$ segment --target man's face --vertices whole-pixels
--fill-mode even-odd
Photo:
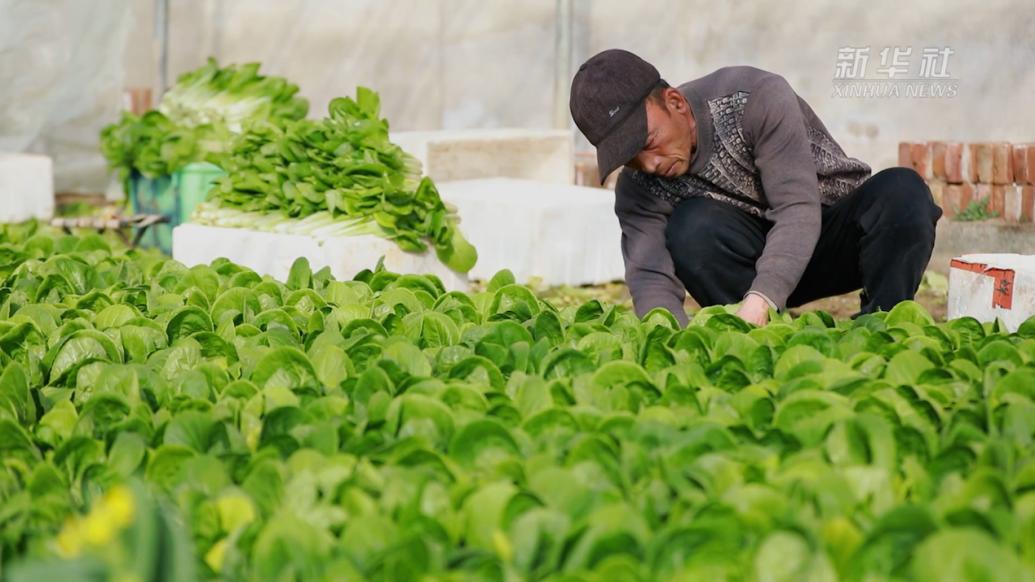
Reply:
[[[646,100],[647,118],[647,137],[644,149],[626,165],[643,172],[669,178],[684,174],[689,170],[691,153],[695,142],[695,127],[686,99],[675,88],[668,88],[662,93],[660,101],[652,97]]]

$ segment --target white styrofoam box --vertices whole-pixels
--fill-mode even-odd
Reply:
[[[390,136],[391,141],[421,161],[424,173],[437,182],[496,177],[506,177],[562,184],[574,184],[574,140],[571,130],[538,129],[489,129],[393,132]]]
[[[403,251],[396,243],[373,235],[354,236],[318,239],[307,235],[275,233],[238,228],[228,228],[184,223],[173,230],[173,258],[188,266],[207,264],[221,256],[263,275],[269,275],[280,281],[286,280],[293,262],[300,257],[307,257],[314,272],[328,265],[333,275],[340,280],[350,280],[363,269],[373,269],[383,255],[386,270],[400,273],[433,274],[439,277],[447,290],[466,291],[469,287],[468,277],[450,270],[439,261],[433,250],[418,254]]]
[[[49,156],[17,153],[0,153],[0,222],[21,222],[35,218],[49,221],[54,212],[54,186],[52,160]]]
[[[947,317],[951,319],[969,316],[985,323],[1000,318],[1008,330],[1013,331],[1028,318],[1035,315],[1035,256],[1014,254],[970,254],[952,259],[950,267]]]
[[[456,207],[461,219],[460,228],[464,235],[478,250],[478,262],[469,274],[472,279],[489,280],[499,269],[510,269],[519,283],[538,276],[548,285],[598,284],[623,279],[624,267],[620,246],[621,232],[613,207],[613,192],[603,189],[502,178],[445,182],[437,184],[443,200]]]

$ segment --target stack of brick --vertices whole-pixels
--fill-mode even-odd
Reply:
[[[582,186],[607,188],[613,190],[620,172],[620,168],[616,170],[601,184],[599,178],[599,174],[596,155],[594,152],[578,152],[575,156],[575,184]]]
[[[899,147],[899,165],[913,168],[925,179],[936,201],[943,208],[945,217],[954,217],[976,201],[985,202],[987,211],[1008,222],[1032,222],[1035,214],[1035,144],[1013,144],[1005,142],[992,142],[964,144],[959,142],[933,141],[929,142],[900,142]]]

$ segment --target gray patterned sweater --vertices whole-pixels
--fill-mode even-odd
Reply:
[[[870,166],[845,154],[810,107],[781,76],[752,67],[736,66],[723,68],[678,87],[689,102],[697,124],[697,147],[686,174],[668,179],[625,168],[617,183],[615,209],[620,223],[627,281],[638,316],[656,307],[668,308],[685,325],[685,287],[676,277],[672,259],[666,247],[665,228],[674,206],[687,197],[704,196],[725,202],[772,222],[764,250],[756,263],[756,275],[749,292],[759,293],[781,310],[800,279],[818,241],[821,224],[821,205],[831,205],[849,193],[870,176]]]

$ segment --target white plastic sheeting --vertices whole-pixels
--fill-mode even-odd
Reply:
[[[951,138],[963,141],[1030,139],[1035,116],[1029,100],[1035,89],[1033,30],[1035,14],[1026,0],[997,0],[982,3],[977,11],[969,0],[919,0],[916,10],[904,10],[900,0],[875,0],[851,5],[834,0],[742,3],[707,0],[657,0],[649,3],[620,0],[574,0],[573,5],[573,69],[599,50],[617,47],[630,49],[656,65],[668,82],[681,83],[728,65],[752,65],[780,73],[814,109],[848,153],[880,168],[896,165],[896,143],[902,140]],[[210,54],[225,60],[258,60],[296,81],[320,114],[329,100],[363,84],[380,91],[393,130],[456,129],[483,127],[553,127],[557,0],[488,3],[483,0],[298,0],[178,0],[172,3],[170,69],[175,74],[197,66]],[[883,49],[909,51],[910,77],[917,76],[925,47],[950,47],[947,73],[959,81],[959,94],[953,98],[846,98],[832,96],[839,48],[869,47],[866,77],[885,80],[880,54]]]
[[[610,190],[512,179],[480,179],[437,183],[442,199],[455,206],[461,218],[461,230],[479,252],[478,262],[469,274],[472,279],[487,280],[500,269],[510,269],[518,282],[526,282],[535,277],[550,285],[576,285],[604,283],[624,278],[624,268],[620,245],[621,230],[613,210],[614,194]]]
[[[950,266],[947,317],[951,319],[969,316],[983,322],[990,322],[999,317],[1009,331],[1015,331],[1020,324],[1035,314],[1035,256],[1014,254],[969,254],[953,259]]]
[[[262,275],[269,275],[282,281],[287,279],[292,263],[299,257],[306,257],[314,271],[327,266],[338,280],[350,280],[363,269],[373,269],[383,256],[385,269],[399,273],[434,274],[440,278],[447,290],[467,290],[469,286],[467,278],[448,269],[438,260],[433,251],[418,254],[405,252],[395,243],[379,237],[369,235],[320,239],[305,235],[274,233],[235,228],[225,228],[191,224],[177,226],[173,231],[173,258],[188,266],[210,263],[217,258],[224,257],[249,268]]]
[[[0,0],[0,151],[45,153],[54,159],[54,185],[58,191],[103,192],[108,184],[105,162],[99,151],[99,132],[104,125],[116,119],[120,109],[124,72],[124,50],[127,33],[132,23],[129,0]]]
[[[52,217],[54,209],[54,199],[52,165],[50,157],[38,155],[0,153],[0,223],[9,222],[20,222],[35,218],[46,220]]]
[[[921,0],[918,10],[903,10],[899,0],[874,0],[854,6],[832,0],[748,4],[705,0],[638,2],[623,0],[573,1],[573,67],[600,50],[615,47],[631,49],[656,65],[666,79],[677,84],[727,65],[753,65],[780,73],[815,110],[848,153],[869,163],[877,170],[895,164],[897,141],[949,137],[962,141],[1028,140],[1035,116],[1029,97],[1035,92],[1035,68],[1031,67],[1035,14],[1024,0],[995,0],[976,9],[968,0]],[[553,127],[557,0],[531,0],[505,3],[476,0],[178,0],[170,3],[169,81],[214,55],[223,62],[260,61],[264,71],[290,77],[312,101],[313,115],[323,115],[328,101],[364,85],[378,90],[394,131],[504,127]],[[76,145],[96,138],[90,133],[56,131],[59,127],[79,128],[86,107],[109,112],[92,122],[98,127],[115,119],[116,92],[92,89],[124,71],[127,86],[154,86],[153,0],[0,0],[0,134],[38,136],[40,123],[21,124],[27,131],[10,129],[13,118],[54,98],[67,105],[30,119],[45,119],[50,135],[75,135]],[[881,79],[879,54],[885,49],[909,50],[911,76],[919,69],[924,47],[949,47],[953,52],[946,72],[959,81],[959,94],[953,98],[843,98],[832,95],[839,47],[869,48],[866,76]],[[70,156],[48,151],[54,158],[59,188],[76,174]],[[130,12],[129,41],[120,45]],[[580,150],[590,147],[578,135]]]

